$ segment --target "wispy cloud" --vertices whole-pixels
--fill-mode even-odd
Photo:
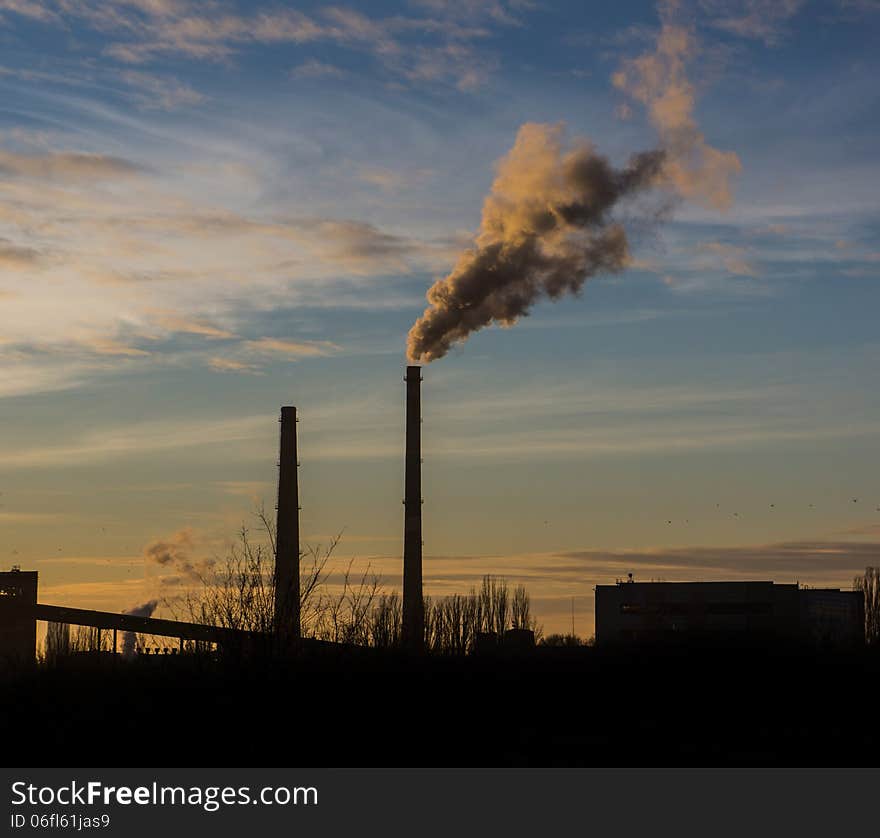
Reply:
[[[59,16],[49,3],[44,0],[0,0],[0,12],[4,11],[14,13],[30,19],[45,22],[59,22]]]
[[[373,166],[359,168],[356,176],[360,181],[388,192],[395,191],[430,178],[434,173],[428,169],[421,169],[414,171],[405,171]]]
[[[329,341],[294,341],[276,338],[259,338],[261,339],[246,342],[246,348],[255,352],[263,354],[274,354],[281,355],[289,359],[294,359],[304,357],[319,357],[329,355],[339,350],[339,346]]]
[[[219,339],[226,340],[236,338],[235,334],[203,319],[188,317],[170,311],[159,311],[153,317],[153,322],[160,327],[171,332],[183,333],[202,336],[211,339]]]
[[[43,254],[34,248],[17,246],[0,238],[0,266],[8,270],[12,270],[24,268],[32,268],[38,265],[43,259]]]
[[[313,59],[304,62],[293,68],[290,72],[291,77],[295,79],[317,79],[342,78],[346,75],[345,71],[334,65]]]
[[[804,0],[725,0],[701,0],[701,4],[708,17],[710,26],[741,37],[763,41],[766,46],[774,46],[788,34],[786,24],[804,6]]]
[[[58,7],[40,0],[3,0],[0,9],[48,24],[61,25],[74,19],[107,38],[104,54],[129,65],[144,65],[173,54],[193,60],[227,61],[251,46],[331,44],[371,55],[391,76],[405,83],[450,83],[465,91],[484,84],[498,61],[472,43],[488,36],[487,26],[517,26],[522,22],[510,9],[525,10],[529,4],[496,2],[424,3],[425,16],[375,17],[348,7],[328,6],[309,14],[299,10],[275,6],[258,9],[247,15],[213,3],[209,7],[185,0],[107,0],[99,10],[89,3],[69,2]],[[196,93],[144,76],[141,85],[161,107],[195,103]],[[302,63],[300,77],[324,76],[326,66],[314,59]]]
[[[92,336],[80,339],[79,344],[84,348],[99,355],[134,357],[144,357],[150,355],[149,351],[139,348],[109,337]]]
[[[707,242],[699,245],[698,250],[703,253],[711,254],[720,260],[725,270],[731,274],[742,276],[757,277],[757,271],[748,258],[748,250],[743,247],[721,242]]]
[[[66,182],[75,181],[93,181],[129,177],[143,173],[142,167],[122,158],[99,154],[68,152],[51,152],[35,154],[20,154],[0,149],[0,172],[7,175],[36,179]]]
[[[167,421],[159,420],[98,429],[86,433],[62,446],[4,447],[0,453],[0,469],[29,468],[57,468],[87,464],[119,457],[141,456],[154,452],[169,451],[202,446],[271,439],[274,420],[272,416],[249,416],[223,420],[187,421]]]
[[[204,102],[206,97],[187,84],[175,78],[132,70],[128,70],[120,74],[121,80],[135,91],[135,100],[139,107],[149,110],[175,110],[179,108],[198,105]]]
[[[213,357],[209,359],[209,367],[216,372],[233,373],[246,373],[257,374],[261,372],[260,367],[255,364],[229,358],[217,357]]]

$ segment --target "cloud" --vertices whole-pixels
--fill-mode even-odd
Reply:
[[[122,158],[99,154],[67,152],[49,152],[37,154],[21,154],[0,150],[0,173],[17,177],[64,182],[85,182],[125,178],[144,173],[142,167]]]
[[[306,357],[320,357],[329,355],[339,350],[339,346],[329,341],[294,341],[282,339],[265,337],[259,339],[245,342],[245,347],[249,350],[261,354],[270,354],[281,355],[289,359],[296,359]]]
[[[407,239],[380,230],[370,223],[358,221],[327,220],[304,220],[296,224],[305,232],[314,232],[318,237],[315,241],[316,249],[330,258],[338,259],[354,268],[364,269],[379,265],[400,269],[405,266],[405,258],[420,249]]]
[[[741,171],[741,162],[734,152],[721,151],[709,145],[694,118],[695,90],[686,73],[687,62],[696,54],[698,44],[692,31],[674,21],[670,12],[662,12],[662,23],[654,50],[623,62],[620,70],[613,74],[612,83],[619,89],[646,106],[650,120],[660,135],[662,145],[669,155],[665,171],[671,183],[682,196],[716,209],[728,209],[733,201],[731,179]]]
[[[734,275],[754,277],[758,275],[756,269],[747,259],[748,252],[745,248],[721,242],[710,242],[699,244],[698,251],[717,255],[726,271]]]
[[[236,496],[245,496],[256,502],[272,488],[272,484],[265,481],[221,481],[216,484],[222,491],[228,494]]]
[[[577,551],[559,554],[560,558],[575,559],[601,570],[609,576],[617,569],[632,569],[640,571],[639,575],[663,573],[665,581],[720,578],[743,579],[775,579],[779,581],[793,581],[799,578],[805,582],[820,582],[834,577],[848,581],[876,559],[879,544],[864,541],[803,540],[744,546],[695,546],[638,550],[598,551]]]
[[[0,352],[0,398],[11,398],[36,393],[56,392],[80,387],[94,370],[95,365],[86,363],[79,359],[73,361],[66,357],[51,356],[35,358],[16,352]]]
[[[709,25],[713,27],[741,37],[763,41],[766,46],[774,46],[784,37],[786,30],[785,24],[797,13],[804,4],[804,0],[732,0],[701,0],[701,5],[709,17]]]
[[[43,0],[0,0],[0,12],[12,12],[26,18],[44,22],[58,22],[59,18],[55,11],[50,8],[48,3]]]
[[[358,10],[330,5],[309,14],[292,8],[278,7],[260,8],[248,14],[217,6],[167,0],[107,0],[98,7],[78,0],[69,0],[56,9],[36,0],[4,0],[0,8],[50,24],[63,26],[75,18],[110,40],[103,49],[106,55],[129,65],[143,65],[173,54],[194,60],[227,61],[247,46],[300,45],[322,42],[370,54],[388,73],[408,83],[429,82],[450,83],[466,91],[483,84],[498,62],[484,50],[475,49],[471,43],[490,34],[484,24],[518,26],[521,22],[510,10],[524,11],[528,3],[474,2],[427,4],[427,16],[405,16],[373,17]],[[194,103],[193,92],[144,78],[143,85],[162,106]],[[301,77],[322,77],[327,66],[313,60],[300,65]]]
[[[259,415],[219,420],[187,421],[172,421],[160,420],[105,427],[89,431],[60,445],[26,447],[18,446],[7,446],[0,451],[0,469],[31,468],[59,468],[65,466],[87,465],[120,457],[139,457],[165,451],[187,450],[199,446],[222,445],[226,447],[226,455],[231,457],[229,445],[271,439],[274,420],[272,416]]]
[[[8,270],[12,270],[35,267],[41,263],[43,259],[43,255],[35,249],[27,247],[23,247],[12,244],[5,240],[0,239],[0,267]]]
[[[153,322],[162,328],[171,332],[183,333],[203,336],[210,339],[234,339],[236,335],[203,319],[188,317],[171,312],[157,312],[153,317]]]
[[[70,519],[70,516],[62,513],[18,512],[0,510],[0,522],[19,525],[28,525],[30,524],[42,526],[49,524],[61,522]]]
[[[312,256],[329,263],[341,264],[358,273],[368,274],[375,271],[406,270],[411,267],[410,261],[430,257],[434,248],[422,242],[385,231],[370,223],[356,220],[316,217],[290,217],[256,218],[229,211],[169,214],[161,213],[124,218],[88,219],[82,223],[93,227],[100,226],[104,232],[136,232],[180,238],[196,236],[221,239],[227,242],[236,237],[267,241],[294,242],[306,249]]]
[[[315,79],[342,78],[347,74],[339,67],[327,63],[312,59],[301,64],[291,70],[290,73],[291,78],[298,79]]]
[[[83,338],[78,341],[79,345],[92,352],[99,355],[134,357],[142,357],[150,355],[150,352],[127,344],[109,337],[104,337],[96,336],[92,337]]]
[[[477,21],[489,20],[509,26],[522,26],[522,20],[516,16],[518,12],[534,8],[537,4],[531,0],[510,0],[506,2],[502,0],[414,0],[414,5],[424,8],[436,15],[445,16],[450,18]]]
[[[4,340],[40,351],[28,357],[26,377],[23,361],[1,356],[0,395],[35,391],[33,387],[67,388],[57,355],[61,350],[79,365],[70,380],[78,386],[129,361],[150,358],[150,366],[172,359],[179,364],[188,352],[197,366],[209,363],[215,371],[256,372],[266,354],[240,344],[229,351],[213,351],[213,364],[195,342],[160,340],[167,332],[199,336],[211,341],[236,340],[236,330],[229,325],[247,314],[283,305],[383,307],[402,304],[400,293],[367,293],[360,278],[433,269],[447,254],[447,247],[353,219],[320,217],[251,216],[238,211],[241,185],[217,176],[217,167],[229,158],[209,151],[199,158],[202,168],[176,167],[168,178],[160,174],[161,165],[135,181],[103,183],[87,180],[42,180],[37,189],[29,177],[0,177],[0,226],[16,231],[15,239],[0,239],[0,290],[3,294]],[[65,165],[74,155],[47,152],[4,156],[6,165],[22,173],[71,176]],[[350,165],[345,177],[355,180],[356,170]],[[97,161],[113,158],[89,157],[91,170]],[[59,305],[59,288],[67,301]],[[103,173],[118,171],[112,163]],[[28,282],[16,281],[25,271]],[[247,337],[263,337],[262,329]]]
[[[139,71],[129,70],[120,74],[119,79],[136,90],[135,99],[139,107],[148,110],[152,109],[169,111],[188,106],[194,106],[205,102],[205,96],[186,84],[176,79],[168,77],[163,77]]]
[[[209,365],[211,369],[217,372],[242,373],[249,373],[258,374],[261,368],[254,364],[228,358],[216,357],[209,358]]]
[[[359,180],[388,192],[392,192],[419,182],[431,177],[434,173],[429,169],[419,169],[415,171],[399,171],[381,167],[367,166],[359,169],[356,176]]]

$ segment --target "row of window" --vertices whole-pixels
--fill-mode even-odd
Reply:
[[[620,613],[631,615],[647,615],[660,617],[675,616],[725,615],[769,615],[773,613],[773,604],[766,602],[696,602],[676,603],[664,602],[662,603],[624,603],[620,605]]]

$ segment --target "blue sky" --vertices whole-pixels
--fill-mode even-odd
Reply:
[[[580,297],[540,303],[513,329],[486,328],[425,369],[425,571],[429,592],[460,590],[490,570],[529,584],[546,627],[563,627],[575,595],[583,633],[591,632],[592,586],[628,572],[666,578],[760,577],[846,586],[880,538],[877,305],[880,292],[877,50],[880,8],[873,2],[705,2],[592,4],[430,0],[397,4],[190,3],[183,0],[0,0],[0,520],[4,562],[40,569],[45,600],[122,609],[150,594],[159,572],[143,559],[148,543],[185,531],[193,554],[219,553],[259,498],[273,505],[278,406],[290,402],[300,409],[304,533],[316,543],[345,528],[340,551],[380,570],[389,586],[398,585],[401,528],[403,384],[406,332],[425,307],[424,292],[473,240],[496,169],[524,123],[564,123],[567,138],[586,136],[616,164],[664,139],[645,104],[612,79],[635,58],[654,55],[664,20],[689,34],[684,71],[693,91],[693,117],[708,146],[738,156],[729,207],[681,193],[662,223],[630,226],[631,262],[624,272],[590,278]]]

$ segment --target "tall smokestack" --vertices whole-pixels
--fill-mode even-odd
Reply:
[[[421,380],[421,366],[413,365],[406,368],[407,399],[406,404],[406,448],[405,471],[405,505],[402,634],[404,647],[412,651],[422,651],[424,643],[424,611],[422,591],[421,446],[420,384]]]
[[[275,634],[282,640],[298,639],[300,635],[299,525],[299,509],[297,467],[296,407],[284,405],[281,409],[278,495],[276,529],[275,596]]]

